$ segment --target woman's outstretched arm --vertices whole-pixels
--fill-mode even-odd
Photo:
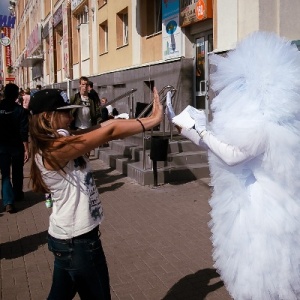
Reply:
[[[163,117],[163,108],[156,88],[154,88],[154,98],[152,112],[150,116],[144,118],[123,120],[125,119],[113,119],[101,124],[101,127],[96,126],[96,129],[86,133],[72,137],[62,137],[54,141],[54,143],[59,143],[63,140],[67,140],[66,145],[56,150],[51,153],[62,165],[69,161],[82,155],[111,140],[123,138],[151,129],[160,123]]]

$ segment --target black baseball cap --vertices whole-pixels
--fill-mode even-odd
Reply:
[[[60,110],[77,108],[81,108],[84,106],[78,105],[71,105],[67,95],[64,90],[58,89],[45,89],[38,91],[35,93],[30,97],[29,108],[31,114],[38,114],[43,112],[47,112]]]

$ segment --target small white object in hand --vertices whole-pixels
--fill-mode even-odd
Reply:
[[[181,113],[175,116],[172,120],[173,123],[181,127],[182,128],[191,129],[195,124],[195,123],[194,119],[190,116],[189,111],[191,106],[189,104]]]
[[[168,91],[166,97],[166,108],[165,112],[167,117],[170,123],[171,121],[172,123],[172,119],[176,116],[175,115],[172,105],[171,98],[171,91]]]

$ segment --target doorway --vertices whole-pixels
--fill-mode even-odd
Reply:
[[[205,110],[207,114],[209,113],[208,92],[208,53],[213,51],[213,36],[212,31],[208,31],[200,34],[199,36],[196,36],[195,43],[195,50],[194,73],[194,106],[198,109]]]

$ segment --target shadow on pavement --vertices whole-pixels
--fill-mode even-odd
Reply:
[[[24,193],[24,195],[25,197],[23,201],[16,201],[15,204],[16,207],[18,212],[19,212],[28,208],[40,202],[45,200],[45,198],[44,194],[39,193],[35,193],[32,191],[28,191]]]
[[[42,201],[44,201],[44,194],[41,194],[35,193],[32,191],[26,191],[28,192],[24,192],[24,200],[20,201],[15,201],[14,204],[18,212],[22,211],[28,208],[33,206]],[[1,201],[1,208],[0,217],[3,216],[4,208],[2,202],[2,198]]]
[[[96,185],[98,188],[99,193],[102,193],[108,191],[113,191],[119,188],[124,185],[124,182],[114,182],[124,178],[126,178],[126,176],[122,174],[118,174],[114,175],[108,174],[114,170],[113,168],[107,168],[109,169],[105,169],[93,171],[93,175],[95,180]],[[112,184],[109,186],[105,186],[103,185],[108,185],[106,184]]]
[[[98,187],[98,190],[99,194],[105,193],[105,192],[117,190],[119,188],[125,184],[121,182],[117,182],[119,183],[114,183],[109,186],[103,187]]]
[[[219,276],[215,269],[210,269],[206,269],[200,270],[195,273],[186,276],[176,283],[161,300],[187,299],[191,300],[195,299],[200,300],[204,300],[208,294],[224,286],[224,284],[221,280],[213,284],[209,284],[211,279],[218,278]]]
[[[21,257],[38,249],[39,246],[44,244],[47,243],[47,235],[48,231],[46,229],[45,231],[31,235],[23,237],[15,241],[12,241],[4,243],[0,245],[0,259],[14,259],[20,257]]]

